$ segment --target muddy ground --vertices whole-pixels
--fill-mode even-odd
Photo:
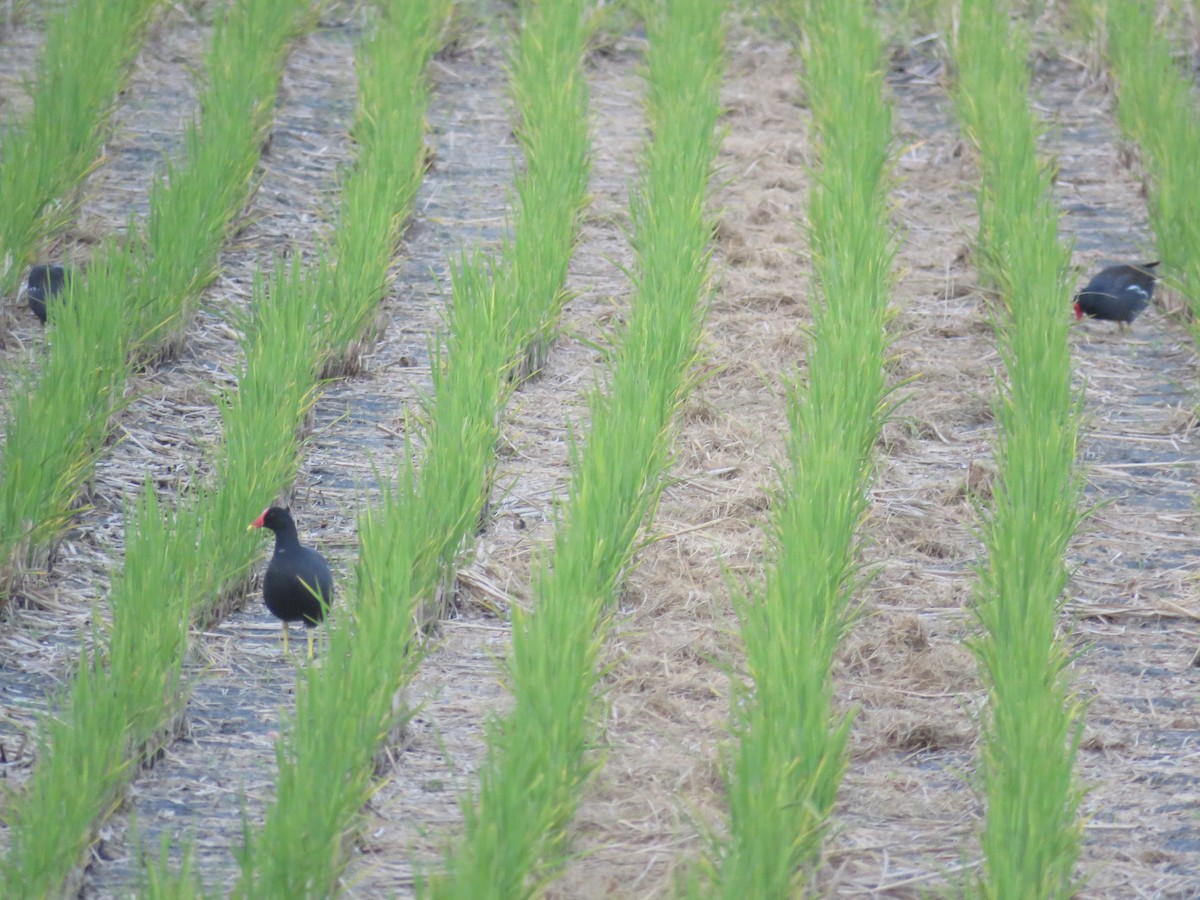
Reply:
[[[738,25],[730,33],[720,171],[713,199],[718,234],[701,384],[682,415],[674,471],[606,649],[601,768],[576,818],[573,859],[550,897],[666,897],[678,867],[703,851],[705,829],[720,821],[729,666],[739,661],[727,576],[757,578],[773,473],[785,427],[781,383],[802,362],[813,294],[802,229],[812,151],[795,62],[784,43]],[[957,130],[935,41],[897,44],[887,86],[895,105],[897,262],[894,377],[907,399],[885,428],[861,551],[874,576],[861,592],[862,615],[837,660],[837,701],[858,710],[847,775],[815,893],[899,897],[950,890],[977,866],[982,805],[973,776],[982,692],[967,650],[974,567],[981,559],[972,497],[990,478],[991,409],[1000,361],[969,251],[976,228],[975,169]],[[1089,419],[1081,450],[1092,514],[1072,547],[1064,629],[1078,649],[1073,682],[1089,706],[1078,768],[1085,795],[1084,897],[1200,896],[1200,729],[1195,708],[1197,628],[1195,482],[1200,453],[1193,414],[1197,356],[1185,325],[1153,308],[1128,333],[1087,321],[1072,330],[1072,352]],[[644,44],[633,34],[592,56],[593,198],[570,275],[571,299],[545,375],[515,395],[505,427],[494,519],[461,574],[457,599],[409,696],[421,706],[367,815],[345,877],[350,896],[406,895],[415,871],[432,869],[459,825],[458,792],[474,783],[487,719],[508,702],[498,674],[508,646],[507,608],[526,599],[530,556],[550,538],[553,506],[567,482],[567,427],[586,423],[586,399],[601,362],[595,347],[628,305],[627,197],[643,134],[638,63]],[[36,758],[27,734],[67,678],[121,551],[120,507],[149,469],[169,489],[200,468],[220,432],[212,388],[227,381],[238,357],[228,310],[248,303],[251,278],[288,246],[311,251],[328,232],[339,166],[349,160],[358,16],[342,7],[293,49],[248,226],[228,248],[183,357],[138,377],[135,400],[97,471],[92,499],[46,572],[30,580],[0,626],[0,778],[17,787]],[[330,384],[318,404],[302,473],[288,497],[307,537],[324,549],[347,584],[355,551],[354,514],[375,493],[374,465],[388,470],[402,447],[406,416],[429,381],[429,346],[443,303],[448,257],[502,237],[516,152],[504,92],[501,26],[492,19],[467,25],[432,69],[436,88],[429,119],[435,156],[380,315],[383,332],[360,378]],[[84,897],[126,896],[137,890],[141,848],[193,838],[207,889],[221,894],[235,879],[242,811],[255,823],[271,798],[275,736],[293,698],[294,664],[283,658],[275,624],[254,592],[234,614],[193,640],[186,730],[135,783],[94,849],[82,883]],[[1060,163],[1056,192],[1080,270],[1154,255],[1142,184],[1114,124],[1110,88],[1045,24],[1039,32],[1034,98],[1048,125],[1046,149]],[[178,147],[196,97],[190,78],[210,37],[203,4],[175,4],[153,30],[117,110],[105,160],[87,185],[78,226],[46,254],[84,264],[95,240],[144,210],[151,170]],[[0,33],[0,113],[22,106],[20,79],[35,58],[37,14]],[[44,339],[37,321],[6,297],[2,374]]]

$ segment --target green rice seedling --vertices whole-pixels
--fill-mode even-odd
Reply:
[[[498,403],[504,395],[503,348],[495,322],[495,292],[486,266],[462,265],[455,273],[448,357],[434,356],[435,395],[420,485],[410,462],[402,466],[399,484],[360,517],[360,553],[352,611],[331,622],[323,665],[307,669],[298,687],[296,714],[280,737],[277,794],[260,831],[247,830],[239,895],[302,896],[334,892],[345,860],[345,839],[373,788],[373,762],[378,746],[405,716],[397,695],[420,659],[413,629],[413,610],[421,598],[431,595],[478,520],[496,437]],[[401,222],[424,167],[423,120],[426,98],[422,69],[437,44],[447,10],[443,3],[389,5],[369,48],[360,53],[362,97],[356,133],[361,148],[357,166],[344,183],[335,269],[324,260],[305,275],[293,267],[290,288],[312,298],[311,357],[291,346],[286,353],[315,360],[327,370],[343,371],[380,292]],[[423,66],[414,70],[387,63],[398,43],[411,48]],[[260,332],[267,343],[278,329],[264,320]],[[287,379],[305,380],[301,368]],[[280,378],[274,371],[264,389]]]
[[[427,424],[419,479],[410,454],[396,487],[386,490],[380,504],[360,517],[361,546],[353,618],[330,628],[327,661],[320,670],[310,670],[298,694],[296,718],[280,742],[280,773],[277,796],[260,833],[248,834],[240,892],[292,896],[334,891],[344,862],[344,838],[371,792],[374,753],[404,714],[396,698],[420,659],[412,622],[437,617],[437,591],[469,542],[490,491],[500,412],[510,391],[509,364],[516,354],[514,315],[500,300],[516,297],[496,263],[479,256],[453,267],[445,350],[433,349],[433,391],[426,407]],[[392,8],[359,59],[363,94],[356,134],[361,149],[356,167],[344,183],[332,291],[318,293],[332,301],[326,335],[336,371],[346,365],[350,342],[358,337],[381,290],[401,219],[424,163],[420,140],[425,97],[420,67],[410,73],[379,62],[402,39],[423,48],[415,55],[422,67],[435,46],[445,5],[431,4],[404,18]],[[395,145],[404,139],[411,154],[395,154]],[[389,104],[411,107],[388,111]]]
[[[336,267],[330,291],[323,295],[330,352],[327,373],[349,373],[357,370],[358,345],[373,336],[368,328],[386,285],[388,269],[427,163],[424,141],[429,88],[423,71],[439,44],[452,7],[450,0],[389,0],[381,5],[375,28],[358,52],[359,102],[352,134],[358,147],[356,163],[343,176],[334,251]]]
[[[85,654],[75,675],[65,715],[46,721],[39,735],[39,762],[23,794],[10,801],[5,817],[11,834],[9,848],[0,871],[0,886],[8,898],[53,896],[61,891],[70,872],[79,864],[92,839],[93,810],[111,802],[120,778],[119,761],[111,751],[124,745],[126,726],[108,692],[101,661],[95,655]],[[85,783],[80,783],[79,772],[90,772]]]
[[[21,815],[14,827],[14,849],[8,864],[14,883],[23,883],[40,860],[26,861],[37,847],[54,877],[65,877],[114,798],[137,769],[131,767],[159,731],[168,727],[183,697],[177,682],[189,620],[207,617],[202,603],[218,599],[221,589],[244,572],[256,551],[243,530],[245,512],[263,497],[273,497],[296,474],[296,437],[314,393],[314,355],[295,351],[314,341],[315,305],[293,268],[291,276],[282,270],[275,276],[278,289],[268,292],[260,279],[255,290],[256,318],[247,330],[247,352],[238,392],[221,406],[226,423],[226,452],[217,465],[221,490],[185,500],[174,514],[160,514],[149,489],[128,546],[123,573],[112,595],[113,616],[107,668],[85,668],[74,683],[70,708],[90,717],[96,695],[118,698],[100,711],[121,726],[114,732],[72,720],[72,726],[59,732],[51,722],[47,758],[41,761],[20,809],[55,810],[53,792],[70,783],[74,817]],[[292,434],[292,452],[280,444]],[[294,372],[280,364],[291,359]],[[74,771],[70,780],[60,773]]]
[[[227,446],[217,465],[218,491],[186,498],[173,514],[161,514],[148,488],[129,539],[125,564],[112,596],[113,619],[106,666],[97,658],[83,667],[74,681],[63,728],[56,719],[47,723],[47,748],[14,815],[12,848],[4,870],[5,885],[34,885],[29,896],[51,894],[78,862],[79,856],[136,770],[136,763],[156,734],[169,727],[183,695],[177,683],[190,619],[204,618],[230,582],[242,577],[257,550],[244,531],[246,510],[275,495],[296,474],[298,432],[313,399],[318,362],[316,284],[301,280],[299,262],[289,271],[279,268],[270,292],[261,279],[256,281],[252,316],[245,328],[245,357],[237,391],[221,400]],[[79,334],[114,336],[109,342],[90,340],[108,354],[86,369],[110,374],[122,385],[127,357],[123,286],[126,272],[112,265],[126,256],[111,251],[100,256],[111,268],[91,270],[80,289],[73,289],[51,312],[50,339]],[[112,402],[101,396],[89,412],[112,409]],[[60,342],[55,358],[70,359],[70,345]],[[89,316],[87,328],[73,324],[72,317]]]
[[[427,503],[426,520],[440,550],[439,563],[449,568],[457,561],[463,542],[475,530],[491,487],[500,416],[511,390],[508,378],[513,346],[503,338],[512,334],[512,310],[503,303],[493,260],[479,256],[471,260],[464,259],[452,272],[452,305],[447,318],[445,349],[433,352],[433,395],[426,408],[428,422],[425,439],[425,452],[420,474],[421,489]]]
[[[1020,226],[1009,216],[1016,208],[1027,208],[1040,197],[1036,186],[1029,185],[1023,175],[1037,166],[1033,139],[1036,127],[1026,111],[1013,122],[1002,121],[996,110],[1026,110],[1028,87],[1028,74],[1007,64],[1010,48],[993,36],[1008,32],[1008,12],[1002,3],[963,4],[964,15],[959,24],[955,49],[957,88],[953,95],[963,131],[979,148],[995,148],[996,152],[981,152],[979,162],[984,189],[979,192],[980,224],[978,247],[980,274],[994,286],[1002,286],[1012,235]],[[957,48],[971,46],[969,57]]]
[[[1061,553],[1072,534],[1074,510],[1066,499],[1061,510],[1047,510],[1042,498],[1049,487],[1058,487],[1037,465],[1042,446],[1034,435],[1023,434],[1021,439],[1009,438],[1003,445],[1002,485],[986,530],[990,564],[982,574],[976,612],[985,634],[974,646],[989,687],[989,714],[981,763],[987,800],[987,818],[982,837],[986,870],[978,892],[985,896],[1021,896],[1027,890],[1040,890],[1039,896],[1071,897],[1078,888],[1073,875],[1083,828],[1075,814],[1081,795],[1072,773],[1083,711],[1078,701],[1071,696],[1068,670],[1070,652],[1056,634],[1058,604],[1045,600],[1057,598],[1067,581],[1060,560],[1048,559],[1053,551]]]
[[[972,891],[988,897],[1070,897],[1078,887],[1073,876],[1083,829],[1077,815],[1080,793],[1072,773],[1082,719],[1081,705],[1071,692],[1067,669],[1069,653],[1056,628],[1065,581],[1064,553],[1078,525],[1081,484],[1075,468],[1079,422],[1078,397],[1073,393],[1068,345],[1069,251],[1059,243],[1048,173],[1036,156],[1038,126],[1028,106],[1027,38],[1018,26],[1010,31],[1007,5],[991,0],[964,0],[954,47],[959,76],[956,100],[964,126],[979,148],[981,176],[981,239],[986,270],[1001,290],[1006,309],[996,322],[1008,379],[996,404],[998,473],[993,507],[984,512],[982,530],[989,557],[980,574],[974,611],[981,629],[972,645],[989,692],[981,764],[988,810],[983,831],[984,872]]]
[[[584,444],[573,449],[573,474],[563,518],[556,526],[553,551],[538,567],[534,582],[535,613],[527,616],[514,609],[513,648],[509,665],[515,709],[489,731],[488,754],[477,795],[464,799],[465,838],[448,856],[448,874],[427,886],[436,897],[531,896],[561,866],[566,850],[566,830],[574,815],[581,789],[596,764],[585,756],[595,735],[589,717],[593,707],[597,659],[618,587],[632,561],[639,532],[655,508],[670,453],[674,416],[687,394],[704,309],[711,225],[704,213],[704,199],[715,151],[714,135],[722,55],[721,3],[666,3],[651,23],[647,109],[655,140],[646,149],[641,190],[633,199],[633,241],[638,260],[634,302],[627,331],[615,356],[607,395],[597,390],[591,402],[592,426]]]
[[[521,357],[516,374],[519,381],[542,369],[566,296],[564,286],[582,212],[586,205],[589,178],[588,91],[582,63],[590,29],[584,0],[549,4],[524,0],[519,10],[521,20],[510,65],[512,93],[518,117],[517,134],[526,167],[517,180],[513,243],[505,257],[511,262],[510,279],[505,289],[512,292],[516,314],[513,325]]]
[[[12,578],[21,567],[35,566],[44,547],[60,534],[71,517],[83,485],[112,428],[111,419],[123,404],[126,373],[125,305],[130,264],[129,255],[123,246],[110,243],[101,255],[102,262],[90,269],[85,278],[74,278],[48,308],[47,352],[36,377],[28,367],[10,392],[6,412],[6,439],[0,455],[0,559]]]
[[[245,537],[246,510],[258,512],[294,478],[299,464],[299,436],[318,393],[316,375],[321,365],[319,294],[324,287],[325,266],[315,267],[319,277],[312,277],[297,257],[290,264],[278,263],[269,282],[256,275],[252,288],[251,312],[241,324],[243,357],[237,371],[237,387],[218,397],[224,436],[221,454],[216,461],[215,481],[219,488],[209,500],[211,527],[205,531],[205,544],[217,558],[230,560],[233,570],[242,572],[259,550],[258,541]]]
[[[4,872],[5,885],[32,885],[30,896],[55,892],[43,888],[65,878],[136,768],[136,762],[157,733],[168,726],[183,695],[177,683],[189,620],[202,617],[231,581],[242,577],[256,550],[242,528],[247,508],[277,493],[295,475],[297,434],[314,397],[316,370],[320,364],[315,296],[324,282],[301,280],[299,263],[288,273],[281,268],[269,293],[260,279],[256,284],[252,318],[247,325],[245,361],[237,392],[222,401],[227,447],[217,466],[219,491],[186,499],[174,515],[160,515],[149,490],[128,547],[125,567],[112,596],[113,619],[107,668],[97,659],[84,666],[71,687],[68,728],[49,721],[47,749],[14,816],[14,839]],[[108,355],[83,369],[107,374],[118,388],[124,381],[131,328],[123,286],[128,283],[125,253],[107,252],[87,275],[85,304],[74,287],[51,312],[50,337],[58,359],[88,362],[62,335],[104,335],[108,341],[89,340]],[[94,399],[90,413],[113,408]],[[207,232],[219,240],[223,225]],[[291,452],[280,444],[290,434]],[[86,314],[86,327],[72,322]],[[57,382],[44,376],[39,385]]]
[[[181,862],[177,870],[170,862],[171,833],[164,833],[159,848],[157,858],[151,859],[147,853],[143,863],[143,874],[138,896],[144,900],[195,900],[206,896],[195,859],[194,845],[190,840],[183,849]]]
[[[218,613],[226,591],[239,585],[260,550],[258,542],[245,533],[247,510],[255,510],[294,479],[299,460],[300,432],[317,391],[316,376],[319,365],[316,292],[321,282],[306,279],[303,264],[295,257],[289,267],[279,263],[270,279],[255,277],[250,314],[242,324],[243,360],[237,373],[238,387],[218,398],[224,426],[223,452],[217,457],[213,489],[184,500],[175,516],[171,542],[162,555],[193,574],[193,585],[184,607],[187,620],[206,622]],[[186,866],[178,881],[162,882],[186,890]],[[149,714],[168,714],[170,705],[162,704]]]
[[[88,176],[99,155],[108,115],[149,24],[160,5],[159,0],[137,0],[115,3],[104,0],[78,0],[48,18],[46,39],[35,78],[32,109],[26,120],[6,122],[0,130],[0,197],[4,198],[4,212],[0,219],[0,295],[11,294],[38,243],[64,225],[73,214],[72,190]]]
[[[311,24],[314,14],[309,4],[292,0],[256,0],[230,5],[217,20],[206,62],[208,85],[200,100],[200,118],[189,125],[185,137],[186,165],[174,164],[151,187],[149,216],[139,262],[142,270],[133,307],[136,317],[131,327],[140,357],[171,355],[179,351],[203,290],[216,275],[219,250],[251,191],[254,173],[269,124],[289,42]]]
[[[1200,124],[1192,79],[1177,66],[1169,37],[1155,22],[1155,6],[1139,2],[1097,4],[1106,34],[1106,54],[1117,83],[1118,119],[1125,133],[1139,144],[1149,177],[1149,208],[1157,245],[1157,255],[1195,314],[1200,315],[1200,258],[1195,250],[1200,244],[1200,188],[1192,165],[1200,153]],[[1193,330],[1195,339],[1200,342],[1200,331]]]
[[[42,732],[42,748],[33,774],[22,792],[15,795],[6,815],[12,837],[9,851],[0,869],[0,893],[9,898],[57,896],[81,861],[101,822],[115,804],[147,748],[180,707],[179,676],[188,623],[187,608],[194,569],[192,557],[196,541],[175,541],[176,528],[186,527],[190,510],[175,518],[161,510],[148,484],[136,509],[127,512],[126,565],[113,586],[111,636],[85,655],[60,712],[46,719]]]
[[[807,355],[807,381],[794,383],[788,390],[789,442],[769,526],[769,555],[764,582],[737,601],[748,679],[736,685],[731,728],[736,739],[727,775],[730,809],[727,839],[721,842],[706,875],[716,882],[711,891],[727,897],[795,895],[819,857],[824,833],[845,768],[851,716],[833,711],[831,675],[835,652],[848,624],[856,572],[855,534],[866,509],[866,489],[871,478],[873,449],[885,414],[884,360],[889,340],[885,331],[894,245],[887,219],[887,172],[892,117],[881,93],[886,52],[868,3],[796,4],[789,12],[803,37],[804,84],[819,141],[820,160],[809,206],[809,241],[823,302],[816,312]],[[694,878],[688,889],[696,893],[701,883]]]

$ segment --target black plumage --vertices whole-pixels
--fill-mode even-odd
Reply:
[[[66,274],[64,267],[57,265],[36,265],[31,267],[25,292],[28,304],[33,313],[44,323],[47,319],[47,301],[65,288]]]
[[[1075,296],[1074,310],[1077,320],[1087,315],[1093,318],[1129,324],[1148,306],[1153,295],[1156,278],[1152,270],[1160,263],[1156,261],[1138,265],[1116,265],[1105,268],[1090,280],[1086,287]]]
[[[263,597],[268,610],[283,622],[285,654],[288,649],[288,622],[303,621],[308,629],[308,656],[312,659],[313,628],[323,620],[334,595],[332,573],[325,559],[315,550],[300,543],[296,526],[288,508],[270,507],[248,528],[269,528],[275,535],[275,549],[263,579]]]

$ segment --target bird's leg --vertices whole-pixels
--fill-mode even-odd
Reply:
[[[308,660],[313,661],[313,645],[315,629],[307,628],[307,644]]]
[[[285,656],[289,656],[289,648],[288,625],[287,621],[282,621],[284,651]]]

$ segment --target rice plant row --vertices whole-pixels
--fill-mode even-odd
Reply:
[[[65,530],[80,492],[125,397],[125,381],[136,360],[176,349],[202,289],[211,281],[220,249],[233,221],[247,199],[290,39],[312,20],[308,0],[261,0],[232,5],[216,24],[207,61],[208,86],[200,101],[201,119],[187,127],[187,164],[170,164],[151,189],[150,212],[143,241],[132,224],[125,239],[106,242],[85,277],[70,280],[64,297],[49,307],[49,338],[40,370],[26,369],[8,404],[5,445],[0,453],[0,567],[35,566],[38,553]],[[119,282],[102,274],[122,272]]]
[[[838,4],[796,3],[789,5],[792,22],[802,36],[803,83],[817,137],[820,165],[815,169],[808,214],[809,245],[821,297],[806,355],[807,376],[788,386],[789,441],[770,518],[768,559],[764,581],[737,601],[745,653],[746,677],[735,682],[730,728],[736,741],[728,767],[729,824],[708,875],[714,883],[702,893],[733,898],[798,896],[820,855],[822,840],[847,762],[847,739],[853,716],[833,709],[831,671],[837,647],[849,623],[856,568],[855,533],[865,513],[874,447],[886,413],[884,363],[889,340],[886,332],[894,243],[888,223],[887,172],[892,113],[882,94],[886,52],[868,1]]]
[[[70,222],[76,201],[75,192],[97,162],[111,109],[129,68],[161,3],[157,0],[137,0],[115,3],[110,0],[78,0],[48,17],[45,41],[35,74],[31,113],[22,121],[9,121],[0,126],[0,197],[4,197],[4,213],[0,217],[0,296],[10,295],[38,244]]]
[[[295,714],[283,729],[278,743],[276,793],[261,827],[247,831],[237,894],[241,896],[322,896],[334,893],[345,861],[345,842],[373,788],[374,755],[391,730],[404,720],[398,694],[421,659],[412,621],[415,601],[435,588],[441,579],[444,530],[433,527],[433,511],[456,517],[455,550],[478,521],[481,497],[447,494],[444,483],[427,482],[429,459],[436,451],[478,467],[479,458],[492,455],[495,437],[479,423],[495,423],[499,410],[488,405],[503,395],[493,387],[503,369],[503,345],[492,322],[460,331],[474,356],[451,345],[446,368],[434,361],[436,407],[445,396],[489,406],[485,414],[458,419],[460,446],[430,445],[419,488],[412,468],[404,469],[400,485],[384,489],[383,498],[359,517],[360,544],[351,613],[330,627],[322,666],[305,669],[298,681]],[[424,170],[423,130],[403,143],[411,157],[389,156],[390,141],[405,126],[422,129],[428,94],[422,70],[436,48],[451,6],[443,0],[395,0],[385,7],[375,32],[360,52],[360,122],[369,117],[373,124],[367,132],[359,131],[360,165],[387,168],[397,175],[387,202],[403,201],[386,218],[405,219],[416,184],[401,184],[400,172],[414,179]],[[319,314],[343,317],[342,322],[325,319],[324,348],[334,356],[346,348],[347,322],[367,324],[359,306],[349,304],[331,312],[323,303]],[[353,216],[379,220],[360,195],[345,195],[339,221],[344,228]],[[335,284],[346,258],[339,257],[334,271],[322,266],[309,279],[319,296]],[[454,285],[454,317],[469,315],[470,302],[459,284]],[[397,93],[384,89],[400,77],[422,84]],[[368,244],[377,240],[359,221],[349,232]],[[347,258],[361,258],[369,248],[354,247]],[[351,239],[339,234],[334,245],[349,248]],[[385,177],[364,172],[354,177],[368,181]],[[483,361],[483,367],[469,365],[468,358]],[[447,393],[446,379],[457,387]]]
[[[314,25],[319,5],[310,0],[273,0],[269,2],[231,3],[217,20],[206,61],[207,87],[200,101],[200,116],[188,124],[184,137],[185,161],[169,162],[150,188],[149,213],[142,237],[134,243],[137,276],[127,302],[131,313],[130,330],[140,359],[174,356],[181,348],[203,291],[216,276],[219,253],[253,190],[255,172],[269,128],[284,61],[291,40]]]
[[[429,619],[431,602],[448,579],[477,526],[490,490],[501,413],[513,386],[514,367],[534,332],[547,326],[547,305],[560,302],[584,191],[567,187],[587,184],[586,91],[580,91],[586,23],[581,2],[559,4],[553,17],[535,11],[544,4],[527,4],[524,12],[532,14],[514,65],[514,82],[538,74],[550,88],[546,94],[559,116],[523,143],[528,169],[518,180],[520,204],[511,241],[496,260],[481,254],[461,260],[453,269],[445,348],[433,347],[433,392],[426,406],[422,461],[418,472],[411,446],[396,483],[359,520],[360,552],[356,569],[353,619],[330,629],[328,654],[322,668],[307,670],[298,689],[295,719],[281,738],[276,798],[261,830],[248,836],[239,892],[246,896],[299,896],[334,892],[343,864],[345,839],[372,790],[374,754],[406,714],[398,695],[419,664],[420,650],[412,618]],[[517,279],[519,247],[542,246],[539,270]],[[573,48],[554,57],[523,61],[521,54],[548,45]],[[539,293],[521,293],[519,285],[541,284]],[[560,138],[564,133],[583,140],[582,147]],[[520,113],[533,118],[517,90]],[[545,168],[560,181],[557,187],[541,173]],[[561,231],[546,242],[549,223]]]
[[[85,653],[59,714],[47,717],[40,735],[41,747],[32,777],[7,812],[12,837],[9,852],[0,869],[0,894],[13,897],[54,895],[63,889],[96,831],[157,741],[163,740],[183,699],[178,684],[189,625],[205,603],[215,603],[222,589],[246,570],[256,547],[236,526],[260,496],[276,494],[295,473],[296,453],[280,453],[277,432],[262,428],[276,424],[282,409],[292,413],[291,433],[295,433],[310,400],[315,372],[303,380],[281,371],[278,359],[311,369],[311,355],[291,355],[315,334],[309,302],[289,317],[264,295],[260,284],[256,298],[263,333],[271,343],[249,348],[239,390],[225,405],[227,454],[218,464],[218,486],[211,495],[185,498],[173,512],[163,511],[149,487],[137,507],[128,511],[126,560],[111,592],[112,622],[107,641],[97,633],[92,650]],[[68,297],[55,317],[54,340],[75,337],[86,345],[86,336],[109,353],[106,358],[85,357],[118,384],[127,373],[127,322],[123,306],[130,265],[128,256],[110,248],[89,271],[85,288]],[[259,48],[280,67],[283,51]],[[285,19],[276,39],[285,43],[291,31]],[[98,406],[104,422],[113,405]],[[95,326],[111,326],[111,332],[94,332]],[[95,340],[97,334],[112,335],[107,341]],[[250,409],[239,421],[235,413]]]
[[[723,57],[722,2],[669,2],[649,9],[646,114],[654,140],[645,148],[639,187],[633,195],[631,241],[637,258],[633,302],[626,330],[614,356],[606,392],[598,388],[591,398],[591,431],[573,450],[573,472],[565,508],[555,531],[553,548],[536,567],[532,589],[534,611],[527,615],[515,609],[510,664],[514,709],[489,730],[488,753],[478,789],[464,799],[465,835],[447,854],[447,873],[426,886],[435,897],[526,896],[535,895],[562,864],[568,849],[568,831],[584,784],[597,763],[587,755],[595,735],[593,714],[597,658],[623,577],[632,563],[637,536],[655,509],[670,456],[675,416],[690,387],[690,372],[704,315],[712,224],[704,208],[715,152],[715,129]]]
[[[996,323],[1007,379],[996,402],[998,471],[992,508],[982,511],[982,531],[988,558],[979,573],[974,610],[981,630],[972,644],[988,694],[980,766],[987,807],[982,836],[984,871],[971,892],[991,897],[1070,897],[1078,887],[1073,873],[1083,831],[1077,812],[1081,794],[1072,773],[1083,715],[1068,680],[1069,648],[1057,633],[1058,613],[1067,577],[1063,556],[1078,524],[1081,483],[1075,467],[1079,421],[1078,398],[1072,388],[1068,342],[1069,252],[1057,239],[1057,213],[1051,198],[1050,170],[1037,156],[1038,125],[1029,106],[1028,36],[1019,24],[1010,27],[1010,8],[1003,0],[964,0],[952,51],[959,75],[955,99],[962,127],[977,146],[981,173],[979,265],[1004,299]]]
[[[1142,162],[1149,174],[1149,208],[1159,256],[1187,300],[1194,315],[1200,316],[1200,257],[1196,252],[1200,239],[1200,181],[1195,177],[1194,161],[1200,157],[1200,129],[1193,80],[1175,64],[1172,42],[1156,23],[1155,5],[1139,2],[1098,2],[1106,35],[1106,55],[1117,85],[1117,110],[1120,126],[1142,149]],[[1200,332],[1194,330],[1194,337],[1200,341]]]
[[[513,244],[505,249],[509,281],[502,289],[524,301],[516,305],[512,329],[524,342],[515,375],[519,381],[540,370],[555,332],[564,301],[567,270],[578,233],[580,215],[586,204],[589,179],[588,91],[582,63],[588,32],[585,0],[551,3],[526,1],[519,6],[521,19],[512,58],[510,87],[518,114],[516,132],[526,167],[517,180],[517,197]]]
[[[412,3],[382,0],[375,4],[378,18],[371,37],[360,46],[357,63],[359,96],[352,136],[357,146],[356,162],[342,178],[337,225],[331,249],[335,262],[329,275],[329,287],[319,293],[329,358],[324,367],[328,374],[352,374],[357,368],[361,346],[373,336],[369,328],[386,285],[388,269],[426,167],[424,114],[428,104],[428,84],[424,74],[425,65],[439,44],[442,27],[451,10],[451,0],[424,0]]]
[[[77,499],[111,430],[111,420],[125,401],[125,385],[129,372],[129,339],[124,302],[132,266],[121,242],[111,240],[102,246],[100,262],[93,266],[86,285],[70,279],[63,294],[50,309],[50,345],[38,368],[29,361],[15,377],[6,404],[6,432],[0,459],[0,608],[7,603],[12,587],[23,570],[36,568],[49,545],[68,528]]]

